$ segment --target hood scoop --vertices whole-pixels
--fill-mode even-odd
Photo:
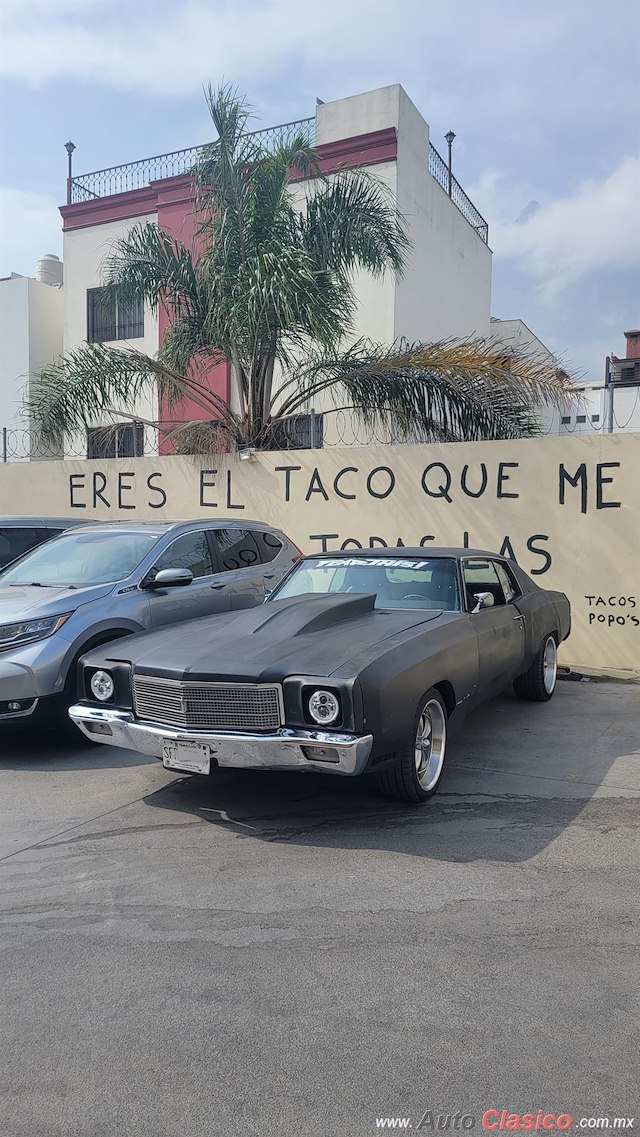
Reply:
[[[284,639],[326,630],[339,625],[373,610],[376,598],[374,594],[348,594],[320,595],[306,594],[302,596],[281,601],[275,600],[266,604],[263,610],[266,617],[254,631],[253,635],[259,636],[266,630],[270,636],[277,629],[279,638]]]

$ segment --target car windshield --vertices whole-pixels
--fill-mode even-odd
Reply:
[[[26,554],[16,563],[0,573],[0,585],[25,585],[56,586],[63,585],[79,587],[97,584],[116,582],[127,578],[144,558],[158,538],[158,533],[136,532],[96,532],[85,531],[67,534],[49,541]]]
[[[346,558],[308,558],[300,562],[279,588],[272,595],[271,600],[308,594],[355,593],[376,594],[376,607],[388,609],[421,609],[459,611],[456,565],[454,559],[438,558]]]

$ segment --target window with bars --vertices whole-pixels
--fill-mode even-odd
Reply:
[[[128,340],[144,337],[144,309],[142,297],[131,303],[126,304],[103,288],[92,288],[87,290],[87,341],[92,342],[106,342],[116,340]]]
[[[115,428],[96,427],[87,429],[87,459],[95,459],[126,457],[138,457],[144,455],[144,425],[137,423],[132,423]]]
[[[277,424],[274,430],[272,445],[274,449],[299,449],[322,448],[324,441],[324,418],[323,413],[296,415]]]

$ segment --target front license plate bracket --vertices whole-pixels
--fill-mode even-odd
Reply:
[[[208,744],[187,740],[162,739],[162,761],[165,768],[196,774],[209,774],[211,767],[211,752]]]

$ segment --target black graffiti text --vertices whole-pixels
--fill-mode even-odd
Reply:
[[[549,541],[549,534],[537,533],[529,536],[524,543],[526,549],[521,548],[523,542],[505,535],[497,551],[502,556],[508,557],[518,563],[525,561],[526,570],[533,576],[545,574],[551,568],[553,561],[552,554],[544,544]],[[319,543],[321,551],[326,552],[337,548],[341,550],[382,547],[418,547],[426,548],[432,543],[439,545],[443,543],[433,534],[422,535],[417,541],[407,540],[400,536],[393,541],[374,534],[362,539],[353,536],[343,537],[338,533],[318,533],[309,535],[308,541]],[[460,548],[474,548],[469,532],[463,531]],[[526,553],[532,554],[541,559],[532,563]]]

